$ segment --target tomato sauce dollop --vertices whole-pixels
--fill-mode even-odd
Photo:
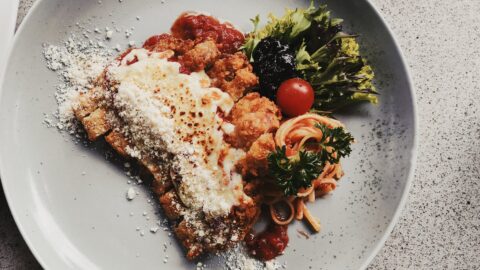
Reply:
[[[282,253],[286,247],[289,241],[287,231],[288,227],[274,224],[270,224],[266,230],[256,236],[252,234],[248,234],[245,239],[246,244],[251,254],[261,260],[266,261],[270,260],[276,257]]]
[[[194,14],[184,13],[175,21],[171,29],[173,36],[181,39],[202,40],[211,39],[216,42],[219,50],[223,53],[236,53],[242,45],[244,43],[245,37],[241,32],[237,30],[229,23],[221,23],[215,18],[201,14]]]

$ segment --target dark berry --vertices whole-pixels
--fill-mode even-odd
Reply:
[[[273,100],[275,100],[276,91],[282,82],[291,78],[297,77],[295,58],[295,51],[287,44],[283,44],[280,40],[269,37],[261,40],[253,53],[253,58],[254,60],[253,65],[254,71],[260,79],[260,85],[259,93]]]

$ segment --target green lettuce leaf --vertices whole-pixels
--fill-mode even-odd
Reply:
[[[307,9],[287,9],[284,16],[278,18],[270,14],[268,24],[260,28],[260,19],[257,15],[252,21],[254,25],[254,31],[247,36],[245,44],[242,48],[250,59],[256,46],[263,38],[272,37],[289,44],[296,52],[296,68],[300,75],[311,84],[315,92],[315,99],[313,111],[328,113],[348,105],[364,101],[376,104],[378,100],[378,94],[373,84],[374,74],[373,69],[360,54],[356,36],[348,34],[342,31],[342,19],[332,17],[325,4],[315,7],[313,0]]]

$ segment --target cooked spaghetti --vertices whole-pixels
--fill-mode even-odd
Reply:
[[[268,199],[265,202],[269,207],[272,220],[279,225],[283,225],[288,224],[295,219],[300,220],[305,219],[316,232],[320,231],[320,223],[310,212],[307,207],[307,202],[314,202],[316,198],[324,195],[332,191],[336,188],[337,182],[344,174],[340,163],[331,163],[327,161],[318,177],[312,179],[308,188],[301,188],[295,195],[287,196],[281,192],[266,194]],[[301,151],[306,150],[317,152],[321,150],[327,151],[334,156],[338,155],[333,148],[329,146],[324,147],[327,149],[321,149],[322,145],[325,141],[325,135],[317,125],[324,125],[329,129],[342,128],[344,127],[342,123],[334,119],[316,114],[306,114],[290,119],[281,124],[275,135],[275,141],[276,147],[285,147],[287,157],[294,157]],[[277,209],[280,203],[286,204],[290,210],[287,217],[280,218]],[[326,138],[327,142],[331,138]]]

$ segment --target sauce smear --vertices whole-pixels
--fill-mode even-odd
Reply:
[[[221,23],[215,18],[201,14],[194,14],[184,13],[175,21],[171,29],[173,36],[178,38],[185,39],[198,40],[202,41],[207,39],[211,39],[216,42],[219,50],[224,53],[236,53],[244,42],[245,38],[243,34],[228,23]]]
[[[289,240],[287,232],[288,227],[274,224],[270,224],[266,230],[256,236],[252,234],[248,234],[245,239],[246,244],[251,254],[261,260],[266,261],[270,260],[276,257],[282,253],[286,247]]]

